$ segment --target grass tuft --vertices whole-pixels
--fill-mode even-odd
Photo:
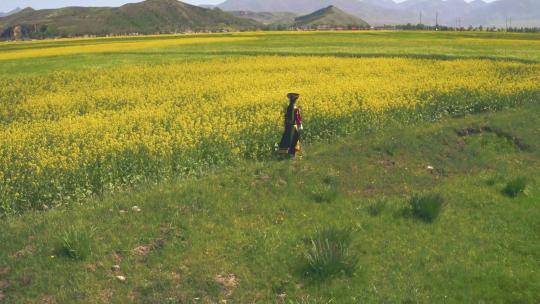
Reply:
[[[87,230],[82,230],[73,226],[72,226],[63,232],[60,240],[60,244],[58,250],[58,254],[67,258],[75,260],[84,260],[92,254],[92,248],[93,230],[85,231]]]
[[[307,265],[305,271],[306,276],[319,280],[328,279],[340,274],[344,274],[351,275],[355,270],[357,263],[357,256],[351,253],[348,248],[352,240],[351,231],[347,229],[329,228],[320,232],[314,237],[310,239],[308,248],[305,254]]]
[[[507,183],[507,184],[503,190],[503,193],[509,197],[514,198],[525,192],[528,182],[526,178],[524,177],[519,177],[514,179]]]
[[[337,303],[332,299],[328,300],[328,299],[312,297],[306,296],[308,297],[303,297],[295,300],[291,300],[286,303],[293,304],[326,304]]]
[[[367,213],[373,217],[380,216],[386,208],[387,205],[385,200],[378,200],[368,206],[367,209]]]
[[[337,197],[338,196],[338,192],[335,186],[331,184],[323,183],[325,184],[319,184],[313,187],[310,192],[311,197],[315,202],[320,203],[330,203],[334,201]]]
[[[433,222],[439,215],[442,209],[443,204],[444,200],[440,194],[427,194],[425,195],[415,195],[411,198],[410,203],[412,214],[413,216],[426,222]]]

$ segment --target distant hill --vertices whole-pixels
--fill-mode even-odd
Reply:
[[[429,24],[436,24],[436,15],[438,14],[438,24],[454,25],[458,22],[464,22],[464,16],[476,9],[482,7],[481,2],[476,2],[472,5],[464,0],[410,0],[397,4],[399,8],[405,11],[409,11],[412,13],[416,13],[417,17],[416,23],[419,23],[419,14],[422,13],[422,23]]]
[[[540,26],[540,0],[499,0],[488,3],[481,0],[474,0],[470,2],[463,0],[408,0],[398,3],[390,0],[263,0],[228,0],[217,6],[225,10],[260,12],[291,12],[299,14],[304,14],[333,5],[348,13],[360,18],[374,25],[392,24],[419,23],[421,18],[423,24],[434,25],[438,14],[438,24],[452,26],[457,24],[465,27],[470,25],[499,26],[505,26],[506,18],[513,18],[512,26]]]
[[[0,17],[3,17],[15,14],[16,13],[17,13],[22,10],[21,8],[17,8],[15,9],[5,13],[1,12],[0,13]]]
[[[178,32],[193,30],[214,30],[229,29],[233,30],[252,29],[257,27],[258,23],[252,20],[235,17],[219,9],[208,9],[184,3],[174,0],[147,0],[139,3],[129,4],[117,8],[99,7],[70,7],[57,9],[35,10],[27,8],[15,14],[0,19],[0,33],[3,38],[17,38],[26,37],[39,38],[55,36],[71,36],[139,33],[144,34]]]
[[[362,0],[361,2],[368,4],[384,7],[384,8],[397,9],[397,3],[392,0]]]
[[[507,19],[512,26],[521,27],[540,27],[540,0],[498,0],[478,10],[475,10],[469,13],[464,17],[466,21],[474,25],[495,26],[501,27],[506,26]]]
[[[275,24],[292,24],[297,16],[297,14],[288,12],[262,12],[240,11],[230,11],[228,12],[237,17],[244,18],[248,18],[254,20],[258,22],[266,25]]]
[[[296,17],[294,25],[298,27],[339,27],[348,28],[352,27],[361,28],[369,28],[369,24],[363,20],[357,17],[351,15],[343,11],[336,7],[331,5],[325,8],[316,11],[310,14],[304,16]]]
[[[220,8],[227,11],[241,11],[264,12],[283,12],[306,13],[322,8],[322,0],[270,0],[272,1],[264,0],[227,0],[217,6]]]
[[[257,12],[291,12],[299,14],[308,14],[312,12],[332,5],[338,7],[348,13],[367,21],[371,24],[379,25],[386,24],[405,23],[412,22],[417,19],[416,14],[401,11],[390,7],[391,3],[385,0],[367,0],[363,1],[353,0],[274,0],[270,1],[266,0],[228,0],[217,6],[227,11],[234,11],[243,10]],[[384,1],[388,5],[373,4],[378,1]]]

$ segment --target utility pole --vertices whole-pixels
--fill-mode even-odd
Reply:
[[[439,13],[437,10],[436,15],[436,30],[438,30],[438,21]]]

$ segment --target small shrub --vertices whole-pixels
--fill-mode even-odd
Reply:
[[[76,260],[85,260],[91,253],[91,247],[93,235],[93,230],[83,231],[79,229],[72,226],[62,234],[60,245],[58,250],[58,254],[65,257]]]
[[[442,209],[443,204],[444,200],[440,194],[426,194],[428,195],[418,196],[416,195],[412,197],[410,203],[411,207],[412,215],[426,222],[433,222],[439,215]]]
[[[516,197],[521,194],[524,193],[527,186],[527,179],[523,177],[519,177],[514,179],[507,183],[506,187],[503,189],[503,193],[508,196],[513,198]]]
[[[357,263],[357,257],[351,254],[348,249],[351,241],[351,234],[350,230],[339,229],[335,228],[331,228],[322,231],[316,236],[310,239],[308,248],[305,254],[305,258],[307,262],[307,266],[305,270],[305,274],[310,277],[316,279],[326,279],[342,273],[351,275],[355,268]]]
[[[367,207],[367,211],[369,215],[373,216],[377,216],[381,215],[386,207],[386,201],[382,200],[378,200]]]

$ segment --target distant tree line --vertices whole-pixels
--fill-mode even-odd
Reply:
[[[376,27],[375,29],[402,30],[411,30],[434,31],[474,31],[497,32],[510,32],[533,33],[540,33],[540,27],[510,27],[506,28],[496,27],[485,27],[481,26],[475,27],[471,26],[465,27],[458,27],[442,25],[435,25],[415,24],[407,23],[409,24],[395,25],[387,25]]]
[[[540,27],[510,27],[506,28],[496,27],[489,27],[479,26],[475,27],[471,26],[465,27],[459,27],[443,25],[435,25],[415,24],[407,23],[409,24],[393,25],[387,25],[372,27],[346,26],[342,27],[333,27],[339,29],[350,30],[382,29],[387,30],[408,30],[431,31],[457,31],[470,32],[474,31],[485,32],[508,32],[531,33],[540,33]],[[259,30],[268,31],[277,31],[300,30],[318,30],[331,29],[332,27],[318,26],[296,26],[284,23],[277,24],[270,24],[262,26]]]
[[[530,28],[526,27],[511,27],[506,30],[509,32],[517,32],[532,33],[536,33],[540,32],[540,27],[534,27]]]

